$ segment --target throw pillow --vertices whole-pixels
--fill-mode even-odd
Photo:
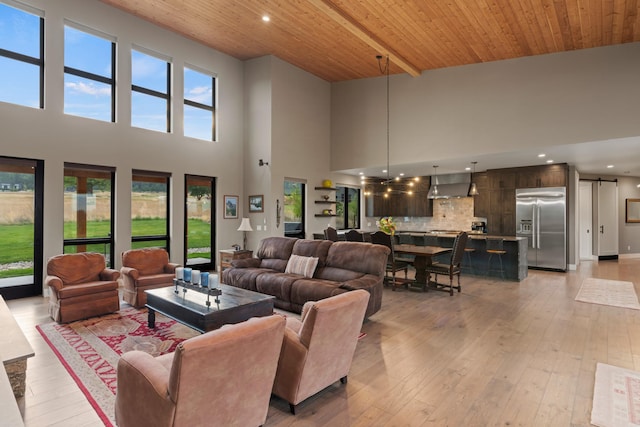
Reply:
[[[284,273],[289,273],[302,275],[308,278],[312,278],[318,263],[319,257],[306,257],[292,254],[289,259]]]

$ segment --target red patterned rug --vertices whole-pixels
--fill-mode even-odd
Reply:
[[[124,308],[113,314],[66,324],[48,323],[36,327],[83,392],[106,426],[115,426],[114,411],[116,384],[116,370],[118,359],[123,352],[134,350],[140,350],[156,356],[174,351],[181,341],[200,334],[198,332],[156,313],[156,329],[150,329],[147,325],[147,309]]]

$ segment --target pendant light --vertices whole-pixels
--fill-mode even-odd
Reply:
[[[479,195],[479,192],[478,192],[476,183],[472,181],[469,192],[469,196],[475,196]],[[478,162],[474,161],[472,162],[471,162],[473,166],[472,173],[472,179],[475,172],[475,166],[477,163]]]
[[[386,175],[387,173],[385,184],[388,185],[391,183],[390,172],[390,105],[389,88],[390,84],[389,67],[389,56],[387,55],[383,66],[382,58],[383,59],[382,55],[377,55],[376,57],[378,64],[380,72],[386,76],[386,158],[387,162],[386,166]]]
[[[433,169],[434,167],[434,172],[433,179],[434,183],[432,186],[432,195],[433,197],[438,196],[437,179],[437,170],[438,166],[434,164]]]

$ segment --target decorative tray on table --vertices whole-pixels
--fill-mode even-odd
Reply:
[[[184,295],[189,290],[193,290],[207,295],[207,299],[205,303],[208,308],[211,304],[210,297],[213,296],[215,297],[214,301],[217,303],[221,303],[218,297],[222,294],[222,290],[220,288],[212,287],[203,287],[197,284],[191,282],[187,282],[183,280],[174,278],[173,280],[174,286],[174,294],[179,295],[181,291]]]

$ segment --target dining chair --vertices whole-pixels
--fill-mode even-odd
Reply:
[[[427,273],[436,275],[434,280],[437,290],[448,290],[451,296],[455,288],[458,292],[461,292],[460,278],[461,272],[461,263],[468,238],[467,232],[460,232],[456,237],[453,244],[453,248],[449,263],[435,262],[426,268]],[[438,275],[449,275],[449,285],[438,283]],[[457,286],[453,286],[453,276],[457,276]]]
[[[386,267],[385,283],[391,284],[393,292],[395,291],[397,286],[407,285],[410,281],[408,278],[408,268],[410,264],[409,262],[398,259],[395,254],[392,236],[382,231],[378,231],[371,234],[371,243],[387,246],[390,250]],[[404,271],[404,280],[396,278],[396,273],[400,271]],[[388,277],[390,273],[392,277]]]
[[[336,229],[332,227],[326,227],[328,228],[324,230],[324,238],[325,240],[329,240],[334,242],[338,241],[338,234]]]
[[[345,235],[346,241],[355,242],[364,242],[364,234],[356,230],[349,230],[349,231],[345,233]]]

